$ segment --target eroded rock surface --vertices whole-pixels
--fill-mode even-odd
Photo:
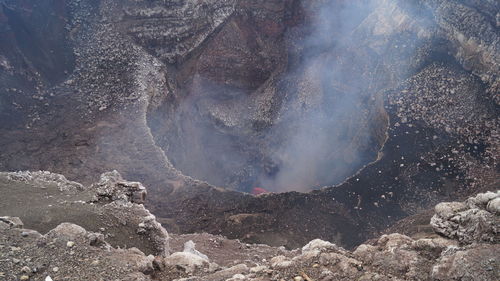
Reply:
[[[431,220],[431,225],[436,232],[450,238],[459,240],[460,242],[469,244],[475,242],[481,242],[500,243],[500,222],[498,212],[500,192],[492,192],[482,193],[470,198],[465,202],[440,203],[435,207],[436,213]]]
[[[130,202],[140,204],[144,203],[147,194],[146,189],[141,183],[137,182],[132,182],[124,181],[121,176],[116,170],[112,172],[104,173],[101,177],[99,182],[90,187],[95,190],[96,194],[96,201],[115,201]]]
[[[152,280],[147,275],[153,273],[153,256],[147,256],[137,248],[125,249],[117,249],[112,247],[104,241],[104,234],[89,232],[77,225],[69,223],[62,223],[44,235],[32,230],[24,229],[20,227],[0,228],[0,277],[5,280],[46,280],[47,276],[54,280],[60,280],[64,278],[70,278],[74,280]]]
[[[498,185],[498,72],[498,4],[494,1],[451,0],[380,1],[374,6],[365,5],[368,1],[280,1],[104,1],[74,0],[68,1],[0,0],[0,170],[46,170],[60,173],[87,186],[99,180],[102,172],[116,170],[128,179],[144,183],[149,189],[148,204],[155,215],[173,231],[183,233],[203,231],[260,243],[298,247],[317,237],[348,247],[355,247],[403,217],[416,214],[444,200],[454,200]],[[279,149],[300,127],[304,124],[306,141],[323,139],[329,149],[312,149],[313,154],[305,161],[295,153],[284,153]],[[349,16],[335,16],[326,29],[329,35],[321,45],[310,38],[320,21],[325,2],[335,11],[364,7]],[[257,186],[273,190],[307,190],[328,186],[312,193],[290,193],[255,196],[224,190],[213,185],[246,192]],[[308,169],[292,169],[292,180],[260,186],[259,176],[272,180],[287,165],[292,168],[294,163],[302,163]],[[142,193],[131,185],[123,195],[112,193],[105,196],[124,196],[142,202]],[[321,131],[328,131],[333,138],[317,137]],[[305,119],[310,113],[323,112],[318,118]],[[334,108],[336,122],[331,122],[330,108]],[[345,100],[354,110],[343,111]],[[335,68],[335,75],[321,77]],[[318,122],[316,130],[306,130]]]
[[[163,228],[151,217],[143,217],[141,212],[146,211],[142,205],[130,202],[126,196],[110,202],[93,201],[97,195],[97,190],[118,193],[120,187],[137,185],[126,181],[116,172],[105,173],[100,182],[89,188],[66,180],[62,176],[45,172],[1,173],[2,183],[19,188],[19,184],[30,184],[24,196],[47,204],[45,197],[63,198],[69,203],[80,194],[88,192],[89,204],[97,208],[90,209],[74,206],[77,202],[64,206],[62,201],[54,201],[51,205],[33,206],[33,211],[42,212],[55,208],[63,208],[65,221],[75,222],[55,222],[57,218],[46,212],[47,218],[53,219],[44,223],[56,225],[43,234],[37,230],[36,213],[23,211],[24,222],[17,216],[0,216],[0,277],[6,280],[44,280],[49,276],[53,281],[68,278],[75,280],[97,280],[101,279],[122,280],[209,280],[213,281],[240,280],[269,281],[276,280],[409,280],[498,280],[500,267],[498,223],[499,215],[494,206],[500,192],[481,193],[462,202],[441,203],[436,206],[436,214],[430,223],[441,236],[431,235],[425,238],[414,238],[396,233],[387,234],[361,245],[350,251],[330,242],[316,239],[299,249],[287,250],[283,247],[271,247],[266,245],[250,244],[205,233],[168,236]],[[116,220],[82,220],[92,214],[100,209],[99,216],[110,218],[120,213]],[[470,216],[469,211],[480,210],[490,213],[486,216]],[[150,243],[156,250],[149,255],[140,249],[148,250],[145,243]],[[5,196],[0,199],[1,206],[10,206],[6,202],[13,198]],[[136,231],[138,219],[151,222],[138,227],[144,231]],[[12,214],[12,210],[2,207],[0,214]],[[120,223],[122,228],[114,228],[113,223]],[[127,237],[120,237],[120,232],[126,232]],[[43,189],[46,193],[36,193],[37,189]],[[140,241],[145,234],[148,242]],[[99,227],[98,232],[87,229]],[[60,188],[67,185],[79,188]],[[104,201],[110,201],[112,197],[105,197]],[[130,189],[123,188],[124,195]],[[131,210],[130,204],[138,207]],[[67,192],[74,192],[70,198]]]
[[[473,244],[463,245],[463,237],[467,237],[467,233],[462,232],[452,237],[441,237],[434,235],[427,238],[421,238],[415,239],[408,236],[396,233],[387,234],[359,246],[354,251],[349,251],[332,243],[317,239],[310,242],[300,249],[289,251],[282,249],[273,256],[269,256],[261,252],[261,258],[240,260],[229,258],[235,265],[224,263],[222,267],[212,273],[214,267],[207,262],[189,271],[194,276],[182,278],[176,280],[330,280],[456,280],[496,280],[499,276],[498,270],[499,266],[498,241],[490,241],[478,240]],[[470,198],[465,202],[455,203],[442,203],[436,206],[436,216],[442,216],[445,212],[443,206],[448,204],[452,214],[463,208],[467,208],[466,202],[476,202],[484,205],[485,201],[492,201],[496,193],[481,194]],[[224,243],[213,243],[221,238],[204,235],[198,237],[204,237],[204,242],[201,246],[200,251],[210,252],[214,255],[225,250]],[[490,225],[497,224],[498,215],[484,219]],[[255,251],[259,248],[249,245],[243,251]],[[477,222],[482,220],[477,218],[471,218],[470,222]],[[182,245],[179,240],[175,242],[177,249]],[[167,276],[165,272],[158,272],[159,276]],[[191,239],[197,235],[191,235],[183,239]],[[181,237],[174,237],[175,241]],[[496,232],[495,237],[499,238]],[[220,258],[218,262],[222,264]]]
[[[482,239],[476,240],[474,244],[464,245],[464,238],[469,237],[467,232],[458,232],[455,236],[414,239],[404,235],[395,233],[385,235],[373,240],[369,243],[360,245],[353,251],[348,251],[332,243],[317,239],[310,242],[299,250],[289,251],[283,251],[278,255],[258,261],[247,260],[236,266],[230,267],[214,273],[210,273],[209,264],[205,264],[205,271],[199,269],[192,272],[196,276],[177,280],[347,280],[496,280],[499,276],[499,248],[498,240],[487,241]],[[431,223],[439,234],[443,232],[435,226],[436,217],[460,216],[460,210],[469,208],[466,204],[479,204],[485,207],[486,203],[494,200],[498,193],[489,192],[472,197],[465,202],[441,203],[436,206],[436,214]],[[498,215],[483,218],[471,217],[469,223],[483,222],[489,225],[498,225]],[[488,229],[477,227],[477,229],[490,233]],[[494,237],[498,238],[499,234],[495,232]]]
[[[12,217],[18,217],[24,222],[24,227],[36,230],[44,234],[62,223],[72,223],[103,236],[114,247],[135,247],[148,254],[165,255],[169,254],[168,234],[164,228],[157,222],[155,217],[141,203],[146,189],[139,183],[126,181],[115,171],[103,174],[99,182],[89,187],[85,187],[78,183],[66,180],[64,176],[43,171],[39,172],[26,172],[0,173],[0,190],[4,194],[0,208],[0,214]],[[16,226],[20,223],[5,220],[11,225]]]

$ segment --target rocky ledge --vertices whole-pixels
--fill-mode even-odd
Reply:
[[[332,243],[317,239],[300,249],[290,250],[263,245],[247,244],[208,234],[169,235],[143,205],[147,189],[138,182],[127,182],[116,171],[102,174],[99,182],[86,187],[78,183],[66,180],[64,176],[47,172],[0,173],[0,190],[4,196],[0,200],[0,269],[0,280],[213,280],[306,280],[498,280],[500,276],[499,214],[500,191],[481,193],[462,202],[440,203],[435,208],[435,213],[430,222],[433,231],[418,239],[396,233],[384,235],[359,246],[354,251],[348,251]],[[24,196],[15,196],[20,191]]]

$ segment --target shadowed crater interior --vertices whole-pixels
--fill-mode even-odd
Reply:
[[[170,95],[159,105],[149,108],[148,123],[156,140],[174,166],[184,174],[220,187],[251,193],[256,187],[275,192],[292,191],[306,191],[340,183],[368,163],[376,159],[377,153],[385,139],[386,121],[382,103],[372,96],[383,84],[383,74],[376,78],[368,71],[376,71],[377,60],[360,48],[352,50],[352,33],[374,8],[362,1],[349,4],[335,2],[324,9],[335,11],[338,16],[333,19],[326,13],[315,14],[314,18],[304,19],[304,4],[281,7],[286,15],[279,30],[271,30],[255,25],[256,19],[248,13],[234,15],[190,57],[177,62],[176,73]],[[323,36],[326,29],[333,32],[333,36]],[[308,7],[313,10],[319,7]]]

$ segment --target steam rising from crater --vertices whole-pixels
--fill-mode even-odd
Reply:
[[[288,103],[302,106],[292,110],[293,105],[285,105],[282,109],[281,115],[290,122],[289,130],[284,134],[288,136],[272,156],[274,162],[280,163],[280,169],[274,176],[261,178],[263,185],[274,191],[304,191],[341,182],[366,162],[366,147],[371,137],[355,126],[366,123],[367,111],[363,112],[363,96],[368,94],[370,80],[366,81],[358,69],[347,69],[353,65],[343,65],[352,63],[359,67],[364,67],[365,61],[349,61],[349,47],[352,47],[352,37],[357,27],[375,7],[375,1],[331,1],[314,8],[317,14],[310,28],[311,32],[301,43],[303,60],[290,75],[290,79],[299,79],[296,97]]]
[[[382,143],[380,132],[375,132],[374,127],[384,127],[379,119],[381,103],[374,94],[382,88],[387,80],[387,71],[380,66],[379,57],[371,47],[365,45],[365,34],[372,34],[370,23],[362,24],[379,5],[386,2],[374,0],[355,1],[322,1],[318,3],[302,2],[307,19],[305,24],[290,28],[285,32],[288,39],[288,69],[283,72],[276,71],[260,88],[249,91],[227,86],[222,82],[196,74],[184,100],[176,107],[173,122],[176,126],[165,142],[164,148],[173,164],[185,174],[208,182],[212,184],[248,192],[255,187],[261,187],[273,192],[294,191],[304,191],[340,183],[366,164],[374,160]]]

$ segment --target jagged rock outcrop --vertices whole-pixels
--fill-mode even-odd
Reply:
[[[347,251],[331,243],[320,240],[312,241],[301,249],[273,257],[268,260],[264,259],[254,264],[246,262],[211,273],[208,263],[201,267],[189,272],[194,276],[174,280],[261,280],[346,280],[456,280],[497,280],[499,267],[498,256],[498,244],[493,245],[480,243],[475,245],[460,247],[458,241],[441,238],[429,238],[415,240],[407,236],[399,234],[383,235],[370,244],[363,244],[359,246],[352,252]],[[159,276],[168,276],[167,272],[158,272]]]
[[[440,203],[435,208],[436,213],[431,220],[431,225],[436,232],[452,239],[456,239],[463,243],[469,244],[475,242],[481,242],[500,243],[500,228],[499,205],[500,191],[492,192],[482,193],[470,198],[465,202]]]
[[[115,171],[103,174],[99,182],[89,187],[67,180],[64,176],[44,171],[37,172],[24,172],[0,173],[0,191],[4,194],[0,208],[0,214],[20,218],[24,223],[24,227],[36,230],[45,233],[63,223],[70,223],[77,224],[80,228],[97,233],[114,247],[135,247],[148,254],[164,256],[169,254],[168,237],[167,231],[157,222],[155,217],[142,205],[146,191],[144,186],[137,182],[124,181],[119,173]],[[18,225],[15,221],[5,220],[11,225]],[[65,229],[63,224],[61,229]]]
[[[480,280],[489,281],[498,280],[500,267],[498,223],[498,191],[479,194],[462,202],[441,203],[436,206],[436,213],[431,222],[436,232],[445,237],[432,236],[417,239],[397,233],[388,234],[361,245],[350,251],[330,242],[316,239],[299,249],[289,250],[262,245],[253,245],[208,234],[173,235],[171,255],[165,252],[170,238],[153,217],[140,217],[145,209],[142,205],[130,202],[130,197],[125,196],[130,189],[119,190],[122,186],[136,187],[134,183],[127,182],[116,172],[105,173],[100,182],[92,187],[87,187],[68,181],[61,176],[44,172],[0,173],[0,187],[6,186],[20,188],[20,184],[27,184],[29,189],[21,190],[31,202],[40,201],[47,204],[45,197],[58,199],[40,208],[33,204],[34,211],[47,213],[46,219],[55,220],[50,214],[50,209],[59,209],[67,222],[79,217],[75,223],[49,221],[45,224],[57,223],[44,234],[30,228],[36,226],[36,214],[21,210],[25,221],[13,216],[0,216],[0,276],[6,280],[37,280],[49,277],[54,280],[64,277],[76,280],[112,279],[125,280],[169,280],[186,281],[208,280],[212,281],[241,280],[265,281],[278,280],[324,280],[337,281],[360,280]],[[82,202],[71,201],[88,190],[89,205],[98,207],[91,209],[78,207]],[[0,215],[13,214],[7,203],[12,197],[4,196],[0,200]],[[93,213],[100,209],[99,217],[112,217],[120,213],[118,220],[103,221],[93,218]],[[101,194],[123,194],[114,201],[109,202],[113,196],[106,196],[95,202],[97,188]],[[137,216],[151,223],[142,225],[143,231],[137,231]],[[152,243],[157,249],[150,255],[139,249],[149,250],[145,243]],[[85,225],[98,231],[90,231],[79,225]],[[148,236],[147,241],[140,241],[143,235]],[[14,189],[2,190],[6,195]],[[127,236],[119,237],[120,232],[126,232]],[[67,184],[78,188],[64,188]],[[83,216],[90,217],[89,221],[83,220]],[[482,211],[489,214],[478,216]],[[139,207],[130,210],[130,205]],[[119,223],[123,227],[115,228]],[[122,246],[125,241],[130,244]]]
[[[95,189],[96,193],[96,201],[104,200],[105,201],[115,201],[130,202],[140,204],[144,204],[147,194],[146,189],[141,183],[137,182],[132,182],[124,181],[119,173],[116,170],[114,171],[102,174],[99,182],[91,186],[92,189]]]
[[[133,37],[136,42],[157,57],[170,63],[183,60],[187,55],[197,48],[213,33],[215,29],[219,28],[235,10],[235,1],[231,0],[217,1],[209,0],[207,1],[170,1],[167,3],[163,1],[129,1],[121,3],[124,11],[121,17],[121,23],[128,29],[128,33]]]
[[[144,183],[149,189],[148,203],[153,213],[173,230],[182,233],[204,231],[257,242],[298,247],[318,237],[349,247],[354,247],[403,217],[415,214],[443,200],[452,199],[498,185],[498,49],[498,3],[491,1],[459,0],[379,1],[376,6],[365,5],[368,1],[298,1],[294,0],[246,1],[105,1],[72,0],[68,1],[0,0],[0,170],[46,170],[61,173],[88,186],[99,179],[104,171],[117,170],[128,179]],[[292,175],[311,171],[312,176],[296,176],[306,180],[281,185],[288,189],[329,187],[309,193],[269,194],[257,197],[216,188],[210,184],[246,192],[257,186],[272,190],[275,185],[261,186],[257,175],[272,178],[288,164],[305,163],[296,153],[283,153],[278,147],[293,137],[301,123],[306,129],[316,120],[321,124],[306,134],[305,141],[324,139],[329,149],[317,149],[307,169],[298,169]],[[322,30],[324,6],[341,13],[348,6],[346,14],[324,17],[333,20]],[[317,28],[329,36],[320,44],[310,38]],[[301,119],[309,114],[323,111],[319,118]],[[317,133],[326,131],[337,137],[317,137]],[[316,183],[318,174],[329,175]],[[353,110],[344,111],[345,104],[352,106]],[[142,201],[140,191],[134,200]],[[351,8],[359,12],[348,14]]]
[[[385,235],[369,243],[360,245],[353,251],[348,251],[332,243],[317,239],[310,242],[301,249],[283,253],[268,259],[264,259],[256,265],[245,263],[214,273],[207,272],[200,269],[190,272],[195,276],[176,280],[300,280],[403,280],[496,280],[499,276],[498,270],[500,266],[498,252],[500,248],[498,241],[494,239],[489,241],[477,238],[474,244],[463,245],[464,237],[468,237],[469,233],[462,232],[453,236],[415,239],[396,233]],[[460,216],[460,211],[470,205],[475,209],[479,205],[484,207],[498,198],[498,193],[489,192],[472,197],[465,202],[441,203],[436,206],[436,215],[431,222],[438,233],[442,234],[442,229],[435,226],[436,217]],[[470,225],[480,223],[498,226],[498,214],[488,217],[470,217],[467,221]],[[218,277],[229,269],[233,275],[224,275],[226,279]],[[476,229],[489,232],[488,229],[479,227]],[[496,239],[500,236],[495,232]],[[207,263],[205,269],[209,268]]]

